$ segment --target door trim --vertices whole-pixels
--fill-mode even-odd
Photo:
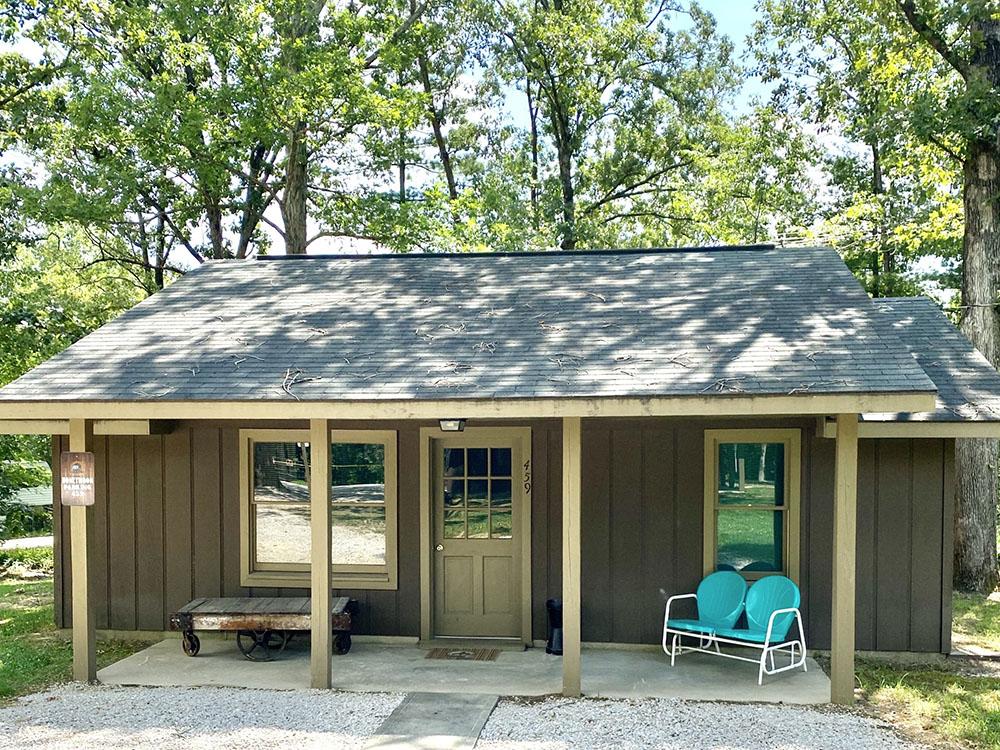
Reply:
[[[459,437],[480,438],[484,441],[497,440],[520,442],[521,465],[519,469],[522,496],[520,560],[521,574],[521,641],[526,646],[532,645],[532,614],[531,559],[532,549],[531,524],[533,467],[531,454],[532,432],[531,427],[469,427],[460,433],[443,431],[436,427],[421,427],[420,432],[420,551],[420,640],[428,643],[434,636],[433,609],[433,584],[434,570],[432,554],[433,536],[433,471],[431,462],[434,456],[433,444],[435,440]]]

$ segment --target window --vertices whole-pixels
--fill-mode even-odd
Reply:
[[[493,448],[453,447],[443,449],[444,506],[443,535],[445,539],[512,539],[512,451],[510,447]]]
[[[797,580],[799,539],[798,514],[800,476],[800,434],[799,430],[707,430],[705,434],[705,571],[734,570],[751,579],[774,573],[782,573]]]
[[[311,536],[310,523],[310,450],[308,431],[286,430],[241,430],[243,586],[309,586]],[[396,588],[396,433],[391,431],[336,431],[331,431],[331,528],[334,586],[340,588]]]

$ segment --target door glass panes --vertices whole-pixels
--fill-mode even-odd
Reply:
[[[473,539],[512,539],[512,457],[510,448],[472,448],[446,448],[443,452],[443,484],[441,496],[443,505],[443,534],[446,539],[466,538]]]
[[[716,568],[722,570],[734,570],[746,573],[783,571],[784,562],[784,514],[786,510],[786,460],[784,443],[722,443],[718,444],[715,508],[716,518]]]

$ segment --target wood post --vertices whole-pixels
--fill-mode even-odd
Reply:
[[[581,695],[581,460],[581,419],[577,417],[564,417],[563,421],[562,442],[563,453],[562,468],[562,530],[563,552],[562,574],[563,604],[563,696],[574,697]]]
[[[310,423],[310,468],[311,586],[311,688],[327,689],[331,687],[332,632],[332,562],[330,504],[331,487],[330,464],[330,432],[328,419],[312,419]]]
[[[834,556],[832,600],[831,661],[831,699],[833,703],[848,704],[854,703],[855,671],[855,603],[857,498],[858,414],[837,414],[833,545]]]
[[[93,541],[93,509],[88,506],[71,506],[70,511],[70,532],[72,595],[72,638],[73,680],[83,682],[94,682],[96,678],[96,633],[94,604],[91,595],[91,568],[89,550]],[[93,421],[73,418],[69,423],[69,450],[75,452],[93,451]],[[61,512],[61,508],[53,508],[54,513]]]

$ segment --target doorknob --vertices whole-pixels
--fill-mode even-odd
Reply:
[[[444,548],[443,544],[438,544],[436,547],[436,551],[440,551],[439,552],[444,550]]]

